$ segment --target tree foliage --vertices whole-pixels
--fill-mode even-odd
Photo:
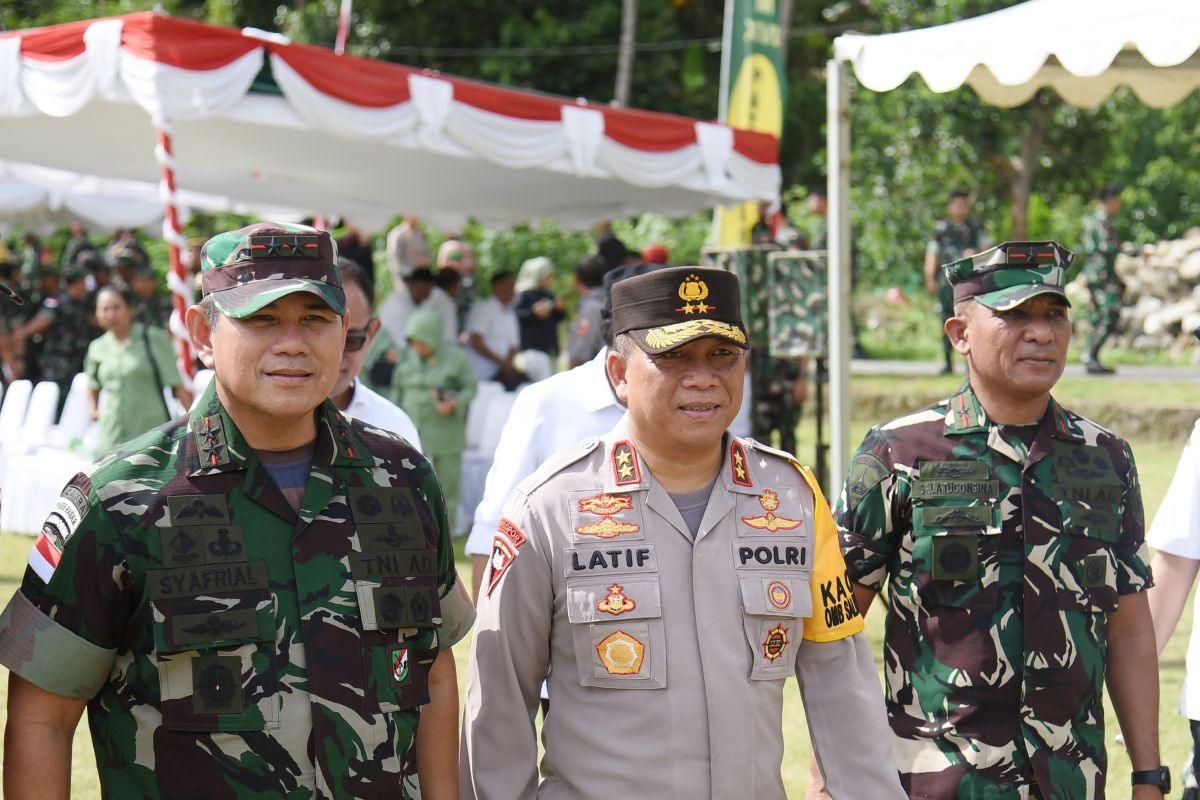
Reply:
[[[1124,184],[1127,211],[1117,228],[1123,237],[1139,242],[1178,236],[1198,222],[1200,186],[1194,165],[1200,162],[1200,93],[1165,111],[1145,108],[1123,89],[1093,109],[1072,108],[1046,90],[1024,106],[1004,110],[983,103],[967,88],[937,96],[915,76],[890,93],[876,94],[857,87],[853,93],[852,164],[852,212],[862,285],[918,285],[924,242],[950,191],[963,186],[976,195],[976,213],[996,240],[1006,239],[1028,205],[1027,235],[1076,245],[1081,217],[1100,185]],[[355,0],[349,49],[352,53],[519,87],[607,103],[612,98],[621,21],[621,0],[456,0]],[[834,36],[847,29],[881,33],[941,24],[1015,5],[1019,0],[796,0],[788,46],[788,96],[781,160],[788,197],[804,197],[803,185],[822,180],[825,167],[825,69]],[[632,106],[711,119],[717,114],[723,0],[643,0],[638,5],[637,35],[640,46],[633,63]],[[298,41],[333,46],[339,0],[163,0],[8,0],[0,5],[0,24],[10,29],[161,7],[166,12],[219,24],[277,29]],[[488,262],[505,269],[534,247],[554,247],[561,269],[568,269],[585,238],[538,222],[507,232],[468,231]],[[681,260],[694,258],[709,227],[702,214],[676,224],[651,217],[616,224],[634,247],[663,240]],[[1027,203],[1013,201],[1024,175],[1031,191]],[[1021,160],[1035,132],[1041,141],[1031,160]]]

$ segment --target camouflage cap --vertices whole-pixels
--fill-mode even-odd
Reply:
[[[972,256],[965,257],[941,267],[953,289],[954,303],[973,298],[977,302],[993,310],[1004,311],[1014,308],[1032,297],[1043,294],[1056,294],[1070,306],[1063,289],[1067,271],[1075,255],[1054,241],[1035,241],[1031,242],[1006,242]]]
[[[740,315],[740,299],[738,279],[733,273],[718,269],[688,266],[656,270],[613,283],[611,290],[613,336],[629,333],[642,350],[650,354],[664,353],[700,338],[714,336],[726,339],[744,349],[748,348],[748,341]]]
[[[338,315],[345,315],[345,298],[337,262],[337,247],[329,233],[308,226],[267,222],[250,225],[235,231],[218,234],[205,243],[201,252],[201,296],[211,296],[220,311],[227,316],[237,318],[246,317],[287,295],[300,290],[320,296]]]

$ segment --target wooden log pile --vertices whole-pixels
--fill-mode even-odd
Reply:
[[[1117,257],[1116,269],[1126,287],[1118,332],[1110,341],[1117,346],[1140,351],[1191,351],[1200,356],[1193,333],[1200,329],[1200,227],[1188,231],[1182,239],[1165,241],[1147,247],[1138,255],[1121,254]],[[1086,333],[1089,296],[1084,277],[1081,272],[1066,288],[1073,306],[1077,335]]]

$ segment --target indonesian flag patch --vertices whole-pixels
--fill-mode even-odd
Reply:
[[[86,476],[78,475],[63,490],[55,502],[39,534],[28,560],[28,565],[44,582],[49,583],[62,558],[62,554],[68,540],[78,529],[90,509],[88,494],[90,490],[90,481]]]

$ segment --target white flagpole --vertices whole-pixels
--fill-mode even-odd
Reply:
[[[335,47],[335,53],[339,55],[344,54],[347,40],[351,14],[352,0],[342,0],[339,15],[339,21]]]

